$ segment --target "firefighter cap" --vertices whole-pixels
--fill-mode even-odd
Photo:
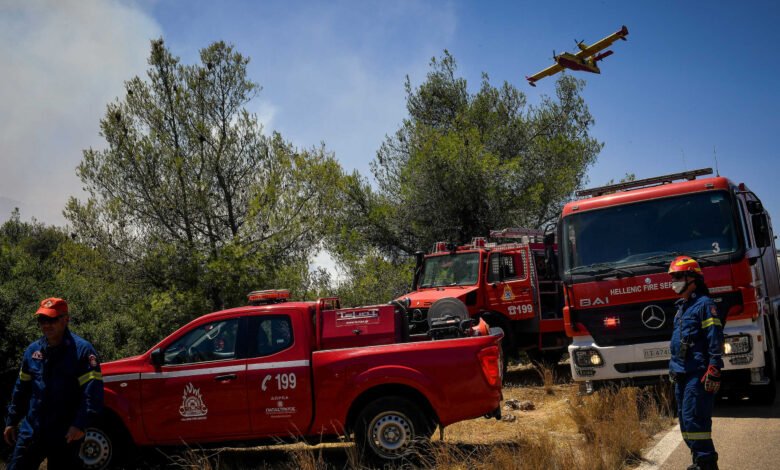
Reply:
[[[671,275],[677,273],[689,274],[693,274],[701,276],[702,272],[700,267],[698,263],[693,259],[687,256],[678,256],[671,264],[668,273]]]
[[[56,317],[62,314],[68,313],[68,306],[65,300],[58,298],[51,297],[53,298],[48,298],[42,301],[40,307],[35,315],[43,315],[51,317]]]

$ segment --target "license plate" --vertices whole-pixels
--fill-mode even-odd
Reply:
[[[670,358],[671,353],[669,348],[649,348],[644,350],[644,359],[663,359]]]

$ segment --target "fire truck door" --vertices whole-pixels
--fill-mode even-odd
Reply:
[[[303,325],[295,325],[290,315],[280,314],[250,316],[249,329],[249,353],[247,386],[249,399],[251,430],[256,436],[281,435],[287,436],[302,433],[309,427],[312,415],[311,367],[307,339],[301,335],[297,338],[295,332],[304,331]],[[295,321],[302,321],[300,316],[295,316]]]
[[[199,325],[181,335],[162,350],[164,362],[158,371],[141,374],[141,389],[143,424],[147,435],[151,440],[180,442],[184,439],[206,440],[231,435],[247,434],[249,430],[248,407],[246,393],[246,359],[241,359],[239,339],[239,318],[230,318]]]
[[[492,310],[502,313],[514,320],[534,318],[534,308],[532,283],[529,273],[529,252],[527,246],[512,250],[491,252],[488,264],[487,282],[489,286],[487,290],[488,303]]]

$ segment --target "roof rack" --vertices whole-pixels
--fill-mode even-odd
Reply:
[[[680,180],[684,179],[693,180],[698,176],[713,174],[712,168],[704,168],[695,170],[688,171],[653,177],[640,180],[619,183],[593,188],[576,191],[575,194],[577,197],[590,196],[600,196],[612,192],[649,186],[659,185],[671,183],[676,180]]]
[[[531,240],[541,240],[545,233],[544,230],[524,228],[507,228],[500,230],[490,230],[490,238],[496,238],[519,239],[523,237],[527,237]]]

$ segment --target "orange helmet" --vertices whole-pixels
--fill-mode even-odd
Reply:
[[[679,256],[672,262],[669,268],[668,274],[673,275],[671,274],[678,273],[693,274],[701,276],[702,272],[700,267],[698,263],[693,259],[689,257],[685,256]]]

